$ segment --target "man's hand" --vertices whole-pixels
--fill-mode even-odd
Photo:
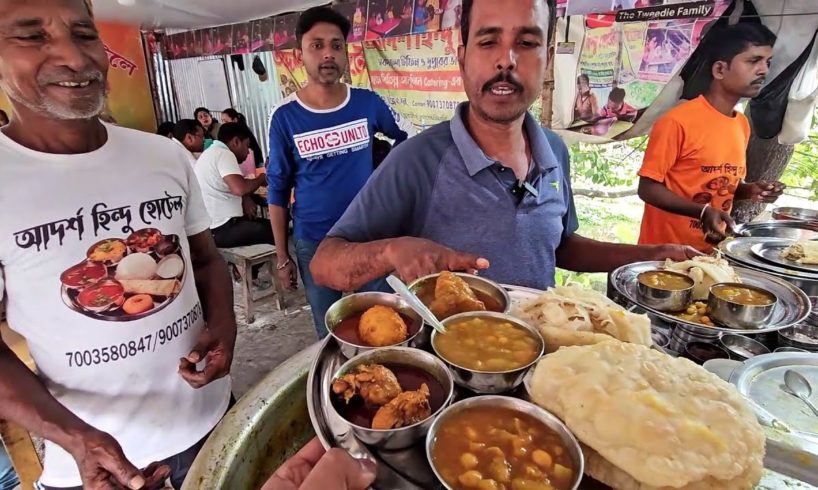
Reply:
[[[286,256],[281,263],[276,264],[276,272],[278,279],[283,287],[288,290],[293,290],[297,289],[297,285],[298,273],[297,268],[293,260],[288,256]]]
[[[718,243],[725,239],[728,235],[734,235],[737,233],[735,229],[735,223],[729,214],[723,211],[708,206],[704,211],[702,218],[702,223],[705,240],[709,243]]]
[[[648,260],[662,261],[669,259],[675,262],[682,262],[704,254],[692,247],[683,245],[669,244],[657,246],[652,257]]]
[[[343,450],[335,448],[326,453],[318,439],[314,439],[295,455],[283,464],[263,486],[261,490],[365,490],[374,482],[376,475],[376,467],[374,463],[368,460],[357,460],[353,458]]]
[[[215,380],[223,377],[229,374],[232,361],[235,342],[235,333],[222,335],[218,335],[209,326],[200,335],[197,343],[188,356],[180,359],[179,370],[180,376],[194,388],[200,388]],[[197,371],[196,364],[203,360],[206,362],[202,371]]]
[[[748,200],[759,203],[773,203],[781,196],[787,185],[777,181],[770,182],[762,181],[740,184],[736,192],[736,199],[744,200]]]
[[[144,471],[140,471],[127,460],[119,444],[108,434],[94,429],[90,429],[78,437],[76,445],[71,448],[71,453],[77,463],[83,483],[83,489],[100,490],[114,490],[124,488],[135,490],[161,487],[172,470],[166,465],[151,464]]]
[[[453,250],[426,239],[411,237],[403,237],[394,240],[385,251],[388,261],[394,268],[396,273],[404,282],[409,283],[420,277],[445,271],[464,271],[472,273],[488,268],[490,264],[488,260],[474,255]]]

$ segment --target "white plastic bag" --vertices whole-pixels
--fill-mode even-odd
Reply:
[[[818,36],[815,38],[809,58],[793,81],[788,97],[788,103],[781,131],[778,136],[778,142],[783,145],[799,143],[807,138],[812,124],[812,118],[818,99]]]

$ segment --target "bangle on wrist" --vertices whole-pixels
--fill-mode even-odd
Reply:
[[[703,218],[706,211],[710,206],[710,203],[706,203],[708,204],[705,204],[701,211],[699,218],[699,221],[703,221]]]
[[[286,266],[290,264],[291,260],[288,258],[281,264],[277,264],[276,266],[276,270],[283,270]]]

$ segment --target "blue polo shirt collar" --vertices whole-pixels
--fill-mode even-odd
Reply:
[[[462,102],[456,109],[455,114],[450,123],[451,133],[455,144],[464,162],[470,176],[474,177],[477,173],[500,162],[498,162],[489,158],[478,145],[468,131],[465,125],[464,118],[468,109],[469,102]],[[558,167],[558,163],[545,135],[537,122],[531,114],[527,112],[524,121],[524,128],[528,136],[534,161],[543,175]]]

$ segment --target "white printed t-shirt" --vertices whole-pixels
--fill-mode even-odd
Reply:
[[[187,450],[212,430],[226,411],[230,394],[230,378],[224,378],[196,391],[178,375],[179,360],[190,352],[205,324],[193,274],[187,237],[208,230],[210,221],[202,206],[199,186],[184,154],[167,138],[108,125],[108,141],[99,149],[87,154],[65,155],[38,153],[15,143],[0,132],[0,296],[6,293],[8,324],[26,338],[40,377],[57,400],[87,423],[110,434],[120,443],[127,458],[139,468]],[[42,484],[64,488],[82,484],[74,458],[57,445],[47,441]]]
[[[220,141],[215,141],[210,147],[201,154],[194,167],[202,192],[205,206],[211,218],[210,227],[215,229],[228,222],[231,218],[243,216],[242,198],[231,193],[229,188],[223,180],[225,176],[234,175],[243,176],[236,157],[228,147]]]

